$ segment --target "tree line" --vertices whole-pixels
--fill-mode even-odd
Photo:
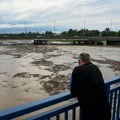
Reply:
[[[120,31],[116,32],[118,31],[110,31],[109,27],[108,29],[107,27],[106,29],[102,31],[96,30],[92,30],[84,29],[78,30],[74,29],[76,30],[70,29],[67,31],[62,32],[61,35],[64,36],[109,36],[116,37],[114,36],[119,37],[120,35]]]
[[[108,37],[106,36],[116,37],[120,37],[120,30],[118,31],[111,31],[110,28],[106,28],[106,29],[102,31],[96,30],[80,29],[82,30],[72,29],[67,30],[69,31],[64,31],[58,34],[51,31],[47,31],[42,33],[36,32],[29,32],[23,33],[25,32],[21,33],[14,33],[16,34],[12,33],[10,33],[6,34],[8,33],[2,34],[0,34],[0,37],[15,37],[19,36],[22,37],[23,35],[23,37],[27,36],[25,37],[30,36],[28,37],[32,36],[30,37],[35,36],[39,36],[37,37],[46,36],[75,36],[73,37],[78,36],[91,36],[91,37],[93,36],[98,37],[96,36],[101,36]]]

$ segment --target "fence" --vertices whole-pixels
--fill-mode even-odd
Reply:
[[[60,94],[52,96],[51,96],[47,98],[39,100],[25,104],[12,108],[7,109],[7,110],[0,111],[0,120],[7,120],[23,116],[24,115],[34,112],[36,112],[37,114],[38,115],[33,115],[23,119],[28,120],[64,120],[81,120],[80,115],[80,108],[76,99],[73,99],[70,93],[71,92],[65,92]],[[112,117],[111,120],[120,120],[120,77],[118,78],[106,81],[106,89],[109,101],[110,101]],[[41,110],[41,112],[39,112],[38,114],[38,110]],[[47,109],[44,111],[42,110]],[[49,106],[53,106],[51,107]],[[54,106],[54,109],[53,107]]]

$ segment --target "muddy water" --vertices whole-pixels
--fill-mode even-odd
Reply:
[[[93,63],[94,63],[99,67],[103,74],[104,79],[110,79],[116,76],[120,76],[120,48],[118,47],[107,47],[95,46],[97,47],[89,46],[71,46],[73,45],[67,46],[69,45],[65,46],[64,45],[60,46],[55,45],[53,46],[42,46],[26,45],[23,44],[19,45],[1,45],[0,48],[0,109],[4,109],[7,108],[32,101],[40,99],[50,95],[52,95],[69,90],[69,80],[71,73],[73,69],[77,64],[77,59],[80,52],[87,52],[91,55]]]

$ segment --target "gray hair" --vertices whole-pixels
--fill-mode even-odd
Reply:
[[[91,59],[89,54],[87,53],[81,53],[79,56],[79,60],[80,60],[84,62],[90,62]]]

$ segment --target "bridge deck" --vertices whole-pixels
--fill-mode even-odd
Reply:
[[[15,40],[20,39],[18,40],[27,39],[31,40],[29,39],[35,40],[33,39],[46,40],[88,40],[97,41],[101,40],[102,42],[102,40],[111,41],[120,41],[120,37],[87,37],[73,36],[43,36],[39,37],[35,36],[25,36],[27,37],[23,36],[25,37],[21,36],[15,36],[17,37],[13,36],[15,37],[0,37],[1,40],[6,39],[4,40],[9,40],[10,39]]]

